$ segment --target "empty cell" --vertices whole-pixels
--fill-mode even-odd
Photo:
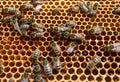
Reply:
[[[68,74],[67,73],[64,77],[65,80],[69,80],[70,79],[70,75]]]
[[[109,75],[114,75],[114,70],[113,69],[109,69],[108,72]]]
[[[88,75],[88,80],[91,81],[95,80],[94,79],[94,78],[91,74],[89,77]]]
[[[106,82],[111,82],[111,77],[110,76],[106,76],[105,79]]]
[[[105,69],[101,69],[100,72],[100,74],[105,75],[106,74],[106,70]]]
[[[63,78],[61,75],[57,75],[56,79],[59,81],[60,80]]]
[[[87,78],[86,77],[85,75],[81,75],[80,78],[81,81],[83,81]]]

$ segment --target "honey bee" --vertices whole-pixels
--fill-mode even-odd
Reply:
[[[10,78],[8,82],[14,82],[13,78]]]
[[[120,7],[119,7],[115,9],[112,13],[115,14],[120,14]]]
[[[34,38],[39,37],[43,35],[43,32],[38,32],[40,31],[36,32],[32,32],[30,35],[31,38]]]
[[[0,74],[1,76],[3,72],[3,68],[1,64],[0,65]]]
[[[30,69],[26,69],[23,75],[22,76],[21,81],[19,82],[29,82],[28,78],[29,78]]]
[[[58,72],[61,68],[61,64],[59,59],[58,56],[53,56],[53,66]]]
[[[87,69],[91,69],[95,66],[100,62],[101,62],[101,58],[98,56],[97,56],[88,64]]]
[[[39,64],[40,63],[35,62],[33,65],[33,68],[35,69],[33,69],[35,73],[41,73],[42,70]]]
[[[1,22],[6,23],[10,23],[12,20],[13,22],[14,16],[8,16],[6,17],[1,19]]]
[[[46,60],[48,59],[42,58],[42,63],[44,70],[45,74],[49,77],[52,75],[52,71],[50,63]]]
[[[35,60],[36,61],[41,54],[39,50],[37,49],[33,52],[32,59],[33,60]]]
[[[50,47],[53,49],[55,54],[58,55],[61,53],[61,49],[59,45],[54,41],[52,40],[50,43]]]
[[[71,28],[71,27],[75,26],[75,22],[71,21],[70,21],[66,23],[66,26]]]
[[[104,28],[99,27],[95,27],[97,28],[92,28],[88,30],[88,33],[91,34],[98,34],[102,33],[103,29]]]
[[[75,42],[71,42],[68,47],[66,52],[69,54],[71,54],[76,46],[77,46],[77,43]]]
[[[11,13],[15,13],[16,12],[16,8],[15,7],[12,7],[8,8],[4,8],[2,9],[2,13],[6,14]]]
[[[106,52],[110,51],[115,47],[112,45],[107,45],[100,47],[100,49],[105,51]]]
[[[41,74],[36,74],[36,76],[34,78],[35,82],[47,82],[42,76]]]
[[[87,16],[88,14],[88,17],[92,17],[96,15],[97,13],[97,8],[98,4],[96,2],[93,7],[94,8],[90,10],[92,11],[88,12]]]
[[[83,13],[86,13],[84,14],[88,13],[89,10],[85,4],[81,1],[79,2],[78,3],[78,4]]]
[[[107,45],[100,47],[100,49],[106,51],[107,52],[111,51],[118,52],[119,54],[120,50],[120,43],[116,42],[118,43],[112,43],[114,44]]]
[[[20,6],[20,10],[29,10],[33,9],[33,5],[31,4],[25,4]]]
[[[60,7],[55,8],[53,11],[52,9],[52,14],[55,14],[59,12],[60,11]]]
[[[74,12],[75,13],[79,12],[79,6],[74,6],[76,7],[71,7],[67,10],[70,12]]]

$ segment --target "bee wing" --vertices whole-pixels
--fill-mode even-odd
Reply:
[[[16,30],[21,34],[22,34],[20,28],[18,24],[18,23],[17,21],[14,25],[14,29]]]
[[[41,8],[42,5],[39,4],[39,6],[38,4],[34,10],[34,13],[37,14]]]
[[[66,52],[69,54],[71,54],[72,53],[74,48],[70,47],[69,47]]]
[[[95,28],[95,32],[96,34],[100,34],[103,30],[104,29],[100,27],[96,27],[98,28]]]

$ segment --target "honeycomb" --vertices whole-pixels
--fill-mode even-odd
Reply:
[[[25,69],[30,68],[32,72],[31,63],[31,59],[30,59],[32,54],[35,49],[38,49],[42,51],[42,55],[39,58],[39,62],[43,56],[44,57],[50,62],[52,61],[51,54],[52,56],[51,50],[52,50],[49,45],[49,44],[52,39],[56,41],[61,47],[62,51],[61,52],[60,59],[62,66],[61,70],[58,72],[54,70],[53,69],[53,74],[51,77],[47,78],[48,82],[120,82],[120,53],[111,52],[113,53],[105,52],[101,51],[99,47],[105,44],[109,44],[111,42],[119,42],[120,38],[120,26],[119,28],[120,22],[120,16],[112,14],[112,12],[116,7],[120,6],[120,0],[91,0],[91,2],[95,3],[96,1],[99,5],[98,8],[98,12],[96,16],[91,18],[88,17],[80,11],[79,13],[69,13],[67,12],[68,8],[72,5],[73,6],[77,4],[77,0],[62,0],[58,1],[46,0],[44,4],[42,6],[38,15],[34,15],[35,22],[40,23],[42,23],[45,27],[44,26],[45,31],[44,35],[42,37],[33,39],[27,38],[24,39],[20,37],[20,34],[14,30],[12,26],[8,24],[0,22],[0,57],[2,59],[3,67],[3,73],[0,77],[0,82],[8,82],[9,78],[13,78],[15,82],[19,82],[23,73],[24,73]],[[69,55],[66,53],[66,49],[69,44],[72,41],[59,37],[58,37],[53,34],[49,32],[49,27],[52,26],[59,26],[62,24],[66,24],[66,22],[71,20],[76,22],[76,26],[69,32],[74,33],[84,33],[85,35],[85,39],[89,41],[89,46],[85,46],[80,40],[78,46],[74,51],[73,53]],[[0,0],[0,11],[1,11],[3,7],[14,7],[18,9],[20,5],[24,4],[25,3],[30,1],[28,0]],[[86,34],[87,29],[91,27],[93,25],[100,26],[104,28],[104,32],[98,35],[93,35],[91,36]],[[95,55],[97,55],[101,57],[101,61],[96,67],[91,70],[87,70],[86,67],[88,64],[88,60],[92,59]],[[55,8],[57,7],[58,5],[61,9],[60,13],[56,14],[57,15],[52,15],[51,11]],[[25,12],[25,17],[29,17],[33,15],[33,11],[29,10],[30,11]],[[0,18],[4,18],[4,15],[0,14]],[[30,82],[34,81],[31,77]],[[85,0],[85,2],[87,1],[89,0]]]

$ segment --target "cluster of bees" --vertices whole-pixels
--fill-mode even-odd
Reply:
[[[51,40],[50,45],[54,52],[54,55],[52,56],[53,58],[52,57],[53,60],[51,64],[46,58],[41,58],[41,63],[40,63],[37,61],[39,57],[41,54],[41,52],[37,49],[34,51],[32,57],[31,56],[32,62],[34,64],[32,64],[34,80],[36,82],[47,82],[47,81],[46,77],[50,77],[52,74],[52,68],[58,71],[59,71],[61,67],[61,63],[60,62],[59,57],[61,50],[59,45],[56,45],[58,44],[54,41],[52,41]],[[30,69],[26,69],[25,72],[22,77],[20,81],[21,82],[27,82],[30,80],[28,79],[30,75],[29,72],[30,74]]]
[[[20,33],[22,37],[28,37],[32,38],[41,37],[39,36],[43,35],[44,29],[43,30],[44,26],[41,24],[35,23],[33,17],[27,18],[23,18],[23,14],[22,13],[17,11],[14,7],[9,7],[11,8],[3,8],[2,11],[3,14],[7,14],[8,16],[4,18],[1,19],[1,22],[6,23],[11,23],[9,24],[13,25],[14,29]],[[49,61],[45,58],[42,58],[40,63],[37,61],[39,56],[41,55],[41,53],[37,48],[33,53],[33,54],[31,58],[33,62],[32,66],[33,70],[34,78],[35,82],[47,82],[46,77],[50,77],[52,74],[52,68],[57,70],[58,71],[60,70],[61,66],[60,59],[59,61],[59,56],[61,53],[61,49],[59,45],[53,40],[50,42],[50,46],[53,50],[53,52],[54,52],[52,57],[53,61],[52,63],[48,62]],[[69,21],[64,25],[62,25],[58,27],[50,27],[50,32],[54,33],[55,35],[63,38],[72,40],[72,41],[68,46],[67,50],[65,51],[69,54],[71,54],[75,48],[78,44],[76,40],[83,40],[84,43],[87,44],[87,42],[85,39],[84,35],[81,33],[74,34],[69,32],[76,24],[74,21]],[[98,4],[96,2],[93,6],[90,2],[87,2],[86,4],[82,1],[79,1],[77,5],[73,7],[74,6],[70,6],[70,9],[69,7],[68,12],[77,13],[81,10],[85,15],[86,13],[88,17],[94,17],[97,13],[97,8]],[[35,7],[34,11],[34,15],[38,14],[40,9],[43,2],[43,0],[30,0],[32,1],[28,4],[21,5],[19,10],[22,11],[31,10]],[[105,45],[99,48],[102,50],[106,52],[107,50],[107,52],[111,51],[116,52],[120,52],[120,43],[112,43],[114,44]],[[101,33],[104,29],[101,27],[91,27],[93,28],[89,28],[87,31],[89,35],[97,35]],[[91,70],[94,66],[100,62],[101,62],[101,58],[99,56],[95,56],[88,64],[87,69]],[[29,80],[30,73],[30,69],[26,69],[20,81],[21,82],[28,82]],[[58,7],[53,10],[52,9],[52,14],[56,14],[56,13],[60,12],[60,7]],[[114,14],[120,14],[120,6],[113,11]],[[32,29],[36,31],[33,32],[28,36],[26,33],[28,29]],[[1,63],[0,66],[0,76],[3,72],[3,68]],[[13,82],[15,80],[11,79],[10,78],[9,82]]]
[[[43,2],[42,0],[31,0],[31,2],[26,4],[21,5],[19,9],[21,12],[17,11],[16,8],[12,7],[8,8],[3,8],[2,10],[2,14],[6,14],[7,16],[1,19],[0,21],[4,23],[8,23],[12,25],[16,31],[18,31],[21,35],[23,37],[28,37],[33,38],[40,37],[43,33],[44,32],[43,27],[45,27],[41,24],[35,23],[34,18],[33,16],[32,16],[28,18],[24,18],[22,11],[23,12],[28,10],[32,10],[35,6],[34,13],[34,15],[38,14],[40,9]],[[31,35],[27,35],[27,31],[30,30],[32,30],[30,29],[35,30],[29,34]]]

